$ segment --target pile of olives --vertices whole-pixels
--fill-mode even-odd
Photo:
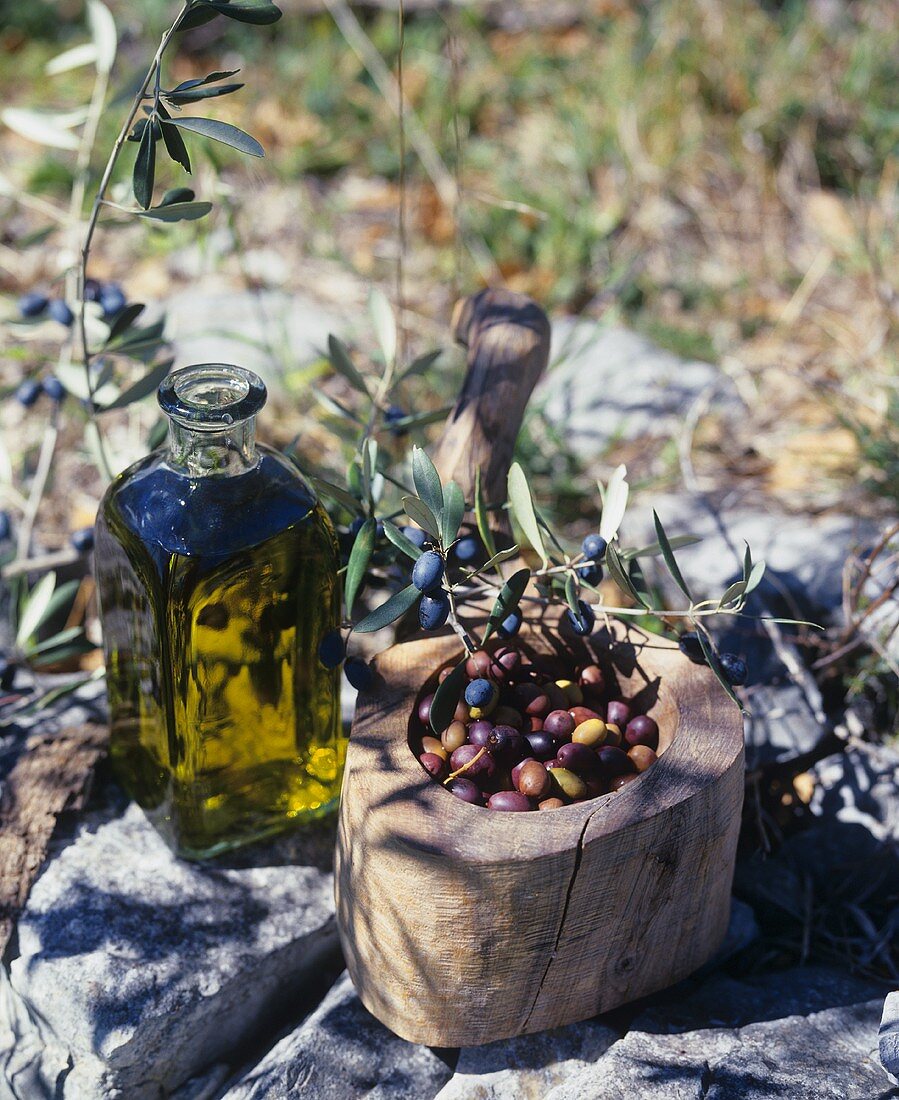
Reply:
[[[594,663],[579,667],[571,679],[559,678],[528,661],[519,650],[506,645],[491,653],[481,650],[471,654],[466,664],[467,683],[450,725],[436,738],[429,725],[433,693],[419,701],[411,743],[421,765],[431,777],[464,802],[506,812],[555,809],[617,791],[643,774],[657,759],[659,728],[654,718],[636,711],[634,702],[611,697],[602,669]],[[440,673],[440,683],[452,672],[449,667]]]

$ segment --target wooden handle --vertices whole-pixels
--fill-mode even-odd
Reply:
[[[476,472],[480,467],[482,490],[487,504],[505,500],[507,478],[515,443],[529,398],[549,359],[550,323],[544,310],[528,297],[504,289],[487,289],[457,303],[453,318],[453,334],[458,343],[468,348],[466,376],[458,399],[436,451],[435,464],[443,482],[453,479],[459,484],[467,501],[473,500]]]

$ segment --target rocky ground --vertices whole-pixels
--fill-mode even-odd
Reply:
[[[815,686],[802,638],[777,631],[736,635],[733,646],[749,653],[753,674],[746,689],[748,792],[728,940],[715,960],[680,986],[600,1018],[529,1038],[462,1050],[434,1050],[409,1044],[390,1033],[362,1007],[343,968],[335,928],[328,827],[205,868],[179,863],[101,769],[88,810],[65,821],[19,922],[8,971],[0,971],[0,1095],[20,1100],[177,1097],[181,1100],[267,1100],[298,1095],[345,1100],[364,1096],[451,1100],[643,1098],[873,1098],[899,1095],[899,1000],[895,988],[899,892],[899,754],[894,743],[877,740],[862,710],[835,708]],[[842,562],[875,533],[848,516],[792,517],[772,511],[764,500],[707,494],[697,485],[654,502],[672,535],[688,529],[705,540],[679,557],[686,577],[700,592],[716,592],[737,570],[744,535],[772,569],[753,611],[789,609],[826,624],[840,615]],[[571,353],[544,383],[544,415],[567,429],[575,446],[598,453],[615,436],[680,433],[680,414],[709,389],[712,367],[682,362],[620,329],[592,330],[582,323],[557,326],[556,343]],[[6,731],[0,749],[5,766],[14,759],[28,723],[44,728],[102,713],[102,698],[81,695]],[[649,517],[636,508],[627,537],[635,543],[650,531]]]

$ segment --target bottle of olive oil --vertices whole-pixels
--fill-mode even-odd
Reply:
[[[264,384],[253,372],[229,365],[205,364],[173,372],[159,389],[159,402],[170,421],[168,445],[127,469],[109,487],[98,513],[95,561],[104,637],[111,726],[111,758],[121,780],[180,856],[206,858],[327,813],[337,803],[346,748],[340,730],[338,672],[324,668],[317,655],[319,640],[339,622],[338,551],[333,529],[309,484],[286,458],[254,441],[255,417],[267,398]]]

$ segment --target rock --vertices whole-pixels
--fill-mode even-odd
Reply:
[[[876,745],[859,741],[850,745],[845,752],[826,757],[811,769],[815,782],[811,803],[812,812],[845,822],[862,824],[874,836],[882,840],[899,839],[899,753],[889,745]]]
[[[696,973],[701,975],[713,972],[725,962],[755,941],[761,932],[754,912],[750,906],[736,898],[732,898],[730,918],[724,940],[716,954]]]
[[[685,410],[704,390],[721,380],[718,368],[702,361],[687,362],[660,348],[644,337],[623,328],[604,327],[594,322],[558,318],[553,321],[550,361],[556,364],[538,390],[534,402],[542,402],[543,414],[550,424],[562,431],[572,452],[593,461],[616,439],[668,435],[679,429]]]
[[[551,1089],[600,1057],[619,1038],[619,1032],[595,1019],[554,1030],[461,1050],[453,1077],[438,1094],[437,1100],[507,1100],[512,1097],[528,1100],[540,1100]]]
[[[715,1028],[668,1035],[631,1030],[595,1062],[547,1093],[545,1100],[618,1100],[622,1097],[638,1097],[643,1100],[777,1100],[843,1100],[882,1096],[890,1091],[891,1082],[876,1060],[877,1024],[880,1012],[880,999],[854,1005],[833,1008],[806,1016],[794,1016],[747,1025],[739,1029]]]
[[[397,1099],[431,1100],[450,1077],[451,1071],[445,1062],[427,1047],[415,1045],[402,1040],[377,1021],[364,1007],[356,994],[348,975],[344,973],[319,1006],[301,1025],[275,1045],[260,1062],[227,1091],[222,1100],[267,1100],[305,1095],[320,1100],[353,1100],[364,1097],[380,1100]]]
[[[205,867],[176,860],[135,805],[121,815],[87,814],[72,838],[50,861],[35,884],[18,927],[19,956],[11,965],[12,989],[33,1018],[40,1019],[43,1033],[65,1048],[73,1063],[50,1095],[68,1100],[154,1097],[169,1092],[216,1061],[230,1061],[241,1044],[303,1010],[304,989],[337,955],[330,853],[332,835],[321,833],[292,837]]]
[[[879,1055],[882,1064],[893,1077],[899,1078],[899,992],[891,992],[885,1000],[879,1032]]]
[[[734,1028],[865,1002],[883,995],[884,984],[855,976],[831,966],[810,965],[737,978],[719,972],[694,987],[692,980],[656,995],[652,1001],[632,1022],[631,1030],[653,1034],[672,1034],[714,1027]]]

